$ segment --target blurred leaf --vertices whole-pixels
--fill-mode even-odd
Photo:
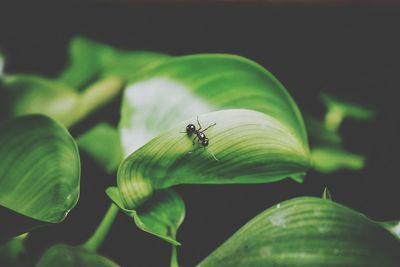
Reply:
[[[69,85],[75,88],[81,88],[93,80],[96,79],[105,74],[113,74],[127,81],[131,80],[142,72],[155,66],[163,62],[169,58],[169,56],[160,53],[137,51],[131,52],[115,49],[108,45],[102,44],[80,37],[76,37],[71,41],[69,50],[70,64],[60,76],[59,79]]]
[[[179,227],[183,221],[185,214],[185,206],[183,201],[178,194],[171,190],[163,190],[157,191],[151,199],[143,205],[137,209],[126,209],[122,201],[117,187],[109,187],[107,190],[107,194],[117,206],[121,208],[124,212],[134,220],[136,225],[142,230],[159,237],[168,242],[174,245],[181,245],[176,239],[176,234]]]
[[[27,267],[31,266],[28,262],[27,258],[26,257],[25,238],[27,237],[27,233],[26,233],[12,239],[8,242],[0,246],[0,266],[11,267]]]
[[[313,160],[314,166],[313,164],[314,169],[322,173],[331,173],[342,169],[355,170],[359,170],[363,169],[365,164],[365,160],[364,156],[356,154],[351,153],[339,148],[329,147],[316,147],[311,150],[311,155]]]
[[[117,129],[106,123],[100,123],[87,132],[80,136],[77,140],[77,142],[81,151],[85,151],[110,173],[116,170],[119,165],[123,159],[123,153],[119,134]]]
[[[0,205],[17,213],[38,221],[39,224],[50,223],[56,223],[62,221],[77,202],[79,197],[80,164],[79,155],[76,143],[65,128],[49,118],[41,115],[31,115],[13,119],[0,126]],[[32,228],[28,225],[32,222],[25,223],[25,218],[13,223],[13,228],[21,224],[21,228],[12,233],[6,230],[10,227],[4,217],[0,222],[0,236],[5,237],[25,232]]]
[[[216,266],[222,267],[229,266],[239,267],[264,266],[282,267],[287,266],[305,266],[312,267],[345,266],[350,267],[354,266],[373,267],[379,266],[396,267],[400,261],[400,242],[388,231],[376,223],[359,213],[336,203],[318,198],[304,197],[288,200],[268,209],[257,216],[245,225],[197,266],[199,267]]]
[[[263,183],[277,181],[289,177],[301,182],[302,177],[310,166],[310,160],[307,148],[291,132],[284,124],[270,116],[259,112],[241,109],[216,111],[199,116],[199,120],[204,127],[216,123],[216,125],[207,130],[207,135],[210,140],[209,146],[205,149],[193,145],[192,138],[185,133],[181,133],[189,123],[196,123],[196,117],[181,123],[151,141],[128,157],[119,167],[117,181],[124,207],[128,209],[134,209],[149,198],[154,190],[164,189],[179,184],[218,184]],[[213,153],[218,160],[214,160]]]
[[[2,118],[9,118],[28,114],[39,113],[49,116],[65,125],[69,125],[75,111],[80,96],[72,89],[61,83],[42,78],[38,76],[28,75],[14,75],[12,76],[5,76],[0,79],[0,93],[2,96],[2,104],[0,108]]]
[[[339,127],[343,119],[347,117],[350,118],[362,120],[367,120],[371,119],[375,116],[375,112],[371,110],[354,103],[349,102],[330,96],[326,94],[321,94],[322,101],[323,101],[327,109],[325,120],[325,124],[328,129],[333,130],[337,130]]]
[[[34,114],[38,113],[47,115],[60,122],[67,127],[71,126],[87,116],[113,99],[120,91],[122,87],[122,81],[117,77],[109,76],[95,82],[85,89],[82,93],[78,93],[73,89],[66,86],[62,83],[37,76],[25,75],[14,75],[12,76],[5,76],[0,79],[0,93],[4,99],[3,104],[0,108],[1,113],[0,118],[7,118],[30,114]]]
[[[79,247],[75,247],[62,244],[58,244],[51,247],[45,252],[39,260],[35,267],[95,267],[118,267],[119,265],[111,260],[105,257],[95,253],[91,252]]]
[[[329,192],[328,187],[325,187],[324,190],[322,197],[323,199],[328,200],[332,200],[332,197],[330,191]]]
[[[305,122],[306,126],[311,142],[314,142],[319,144],[323,143],[327,144],[336,145],[340,144],[342,142],[342,138],[341,137],[337,131],[333,131],[326,128],[324,123],[320,120],[311,116],[305,116]]]
[[[121,114],[120,127],[125,154],[128,155],[146,143],[166,130],[176,126],[181,122],[197,115],[221,109],[241,108],[250,109],[265,113],[282,123],[298,142],[307,148],[307,135],[301,115],[295,103],[281,83],[270,73],[261,66],[250,60],[235,55],[205,54],[176,57],[148,71],[125,90]]]

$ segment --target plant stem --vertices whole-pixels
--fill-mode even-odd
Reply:
[[[108,103],[116,97],[121,90],[123,86],[123,82],[120,78],[113,76],[108,76],[94,83],[84,90],[81,94],[76,113],[75,112],[74,117],[67,127],[69,127],[77,123],[89,115],[96,110],[100,108]]]
[[[173,245],[172,246],[171,258],[171,262],[170,266],[173,267],[179,267],[177,253],[177,246]]]
[[[115,219],[119,209],[116,205],[112,203],[109,208],[98,227],[97,228],[91,237],[83,244],[81,246],[86,249],[90,251],[96,252],[100,246],[101,246],[109,231]]]

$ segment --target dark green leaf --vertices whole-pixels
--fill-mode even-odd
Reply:
[[[91,252],[79,247],[75,247],[62,244],[58,244],[51,247],[44,253],[35,267],[118,267],[119,265],[111,260],[105,257],[95,253]]]
[[[239,267],[266,266],[281,267],[285,266],[330,267],[338,266],[357,267],[397,267],[400,261],[400,242],[388,231],[377,223],[372,221],[363,215],[339,204],[318,198],[302,197],[283,202],[261,213],[245,225],[197,266],[202,267],[213,266],[224,267],[230,266]]]
[[[66,129],[51,119],[41,115],[31,115],[14,119],[0,126],[0,205],[17,213],[38,221],[42,223],[56,223],[62,221],[68,213],[75,205],[79,197],[80,163],[77,145]],[[20,234],[30,229],[26,224],[20,231]],[[8,235],[2,228],[0,235]],[[2,218],[3,224],[6,218]]]
[[[136,225],[142,230],[159,237],[174,245],[180,245],[180,243],[176,241],[176,234],[179,227],[183,221],[185,214],[185,206],[183,201],[178,194],[171,190],[163,190],[157,191],[151,199],[139,208],[137,210],[131,209],[126,209],[123,204],[117,187],[111,187],[107,189],[107,193],[114,203],[118,206],[129,216],[134,220]]]

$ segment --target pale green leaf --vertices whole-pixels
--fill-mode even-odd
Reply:
[[[205,126],[217,124],[206,132],[210,142],[209,146],[205,149],[192,143],[193,137],[182,132],[189,123],[196,123],[196,118],[183,122],[154,139],[128,157],[120,166],[117,180],[123,203],[126,208],[133,209],[137,207],[147,199],[155,190],[167,188],[179,184],[214,184],[263,183],[276,181],[289,177],[299,179],[310,166],[310,160],[307,148],[279,121],[263,113],[242,109],[216,111],[199,116],[199,121]]]
[[[31,115],[17,118],[0,125],[0,205],[8,209],[42,223],[56,223],[62,221],[68,213],[77,203],[79,196],[80,164],[79,155],[76,143],[65,128],[49,118],[41,115]],[[10,226],[6,225],[0,228],[0,236],[11,234],[3,231]],[[27,225],[21,225],[20,234],[30,229]],[[6,222],[6,218],[2,218],[0,224]],[[14,222],[12,227],[19,224]]]
[[[185,206],[183,201],[178,194],[171,190],[161,190],[155,193],[155,195],[147,202],[138,209],[128,209],[124,206],[117,187],[111,187],[106,190],[107,194],[117,206],[121,208],[124,212],[134,220],[136,225],[142,230],[159,237],[168,242],[174,245],[181,245],[176,239],[176,234],[179,227],[183,221],[185,214]]]
[[[252,109],[269,115],[284,124],[291,133],[302,143],[307,147],[307,135],[301,115],[295,103],[281,83],[270,73],[262,67],[254,62],[238,56],[217,54],[206,54],[204,55],[192,55],[174,58],[147,72],[138,78],[136,82],[128,86],[124,94],[120,126],[125,153],[128,155],[159,134],[183,121],[201,114],[217,110],[237,108]]]
[[[370,220],[362,214],[334,202],[318,198],[302,197],[283,202],[261,213],[246,224],[197,266],[202,267],[214,266],[223,267],[243,267],[262,266],[281,267],[286,266],[297,267],[334,267],[338,266],[355,267],[397,267],[400,261],[400,242],[388,231],[377,223]]]
[[[231,55],[208,54],[204,55],[193,55],[173,58],[137,77],[135,81],[125,89],[119,127],[125,156],[130,155],[119,168],[117,181],[123,206],[127,209],[136,209],[152,196],[154,192],[179,184],[261,183],[277,181],[289,177],[301,182],[306,170],[310,167],[310,158],[305,127],[300,113],[295,103],[281,83],[271,74],[259,65],[242,57]],[[187,136],[185,129],[189,123],[195,124],[197,128],[216,125],[205,131],[210,143],[206,150],[192,140],[194,136]]]
[[[322,173],[331,173],[342,169],[355,170],[360,170],[364,168],[365,164],[365,157],[361,155],[352,153],[340,148],[332,147],[328,147],[323,146],[319,147],[316,147],[311,150],[311,154],[313,161],[313,165],[314,169]]]
[[[88,251],[84,249],[79,247],[75,247],[62,244],[58,244],[51,247],[42,255],[35,267],[95,267],[119,267],[119,265],[111,260],[94,252]]]

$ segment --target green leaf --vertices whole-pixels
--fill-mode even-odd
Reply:
[[[365,157],[361,155],[351,153],[340,148],[330,147],[326,147],[322,146],[320,147],[316,147],[311,150],[311,155],[313,160],[314,166],[313,164],[314,169],[322,173],[331,173],[343,169],[354,170],[360,170],[364,168],[365,164]]]
[[[28,114],[39,113],[49,116],[65,125],[70,125],[73,114],[79,100],[79,95],[72,89],[61,83],[42,78],[38,76],[28,75],[13,75],[0,78],[0,92],[2,96],[2,104],[0,108],[1,114],[1,118],[9,118]]]
[[[375,112],[371,110],[361,106],[355,103],[348,102],[332,96],[325,94],[321,94],[322,101],[323,101],[327,109],[327,112],[325,118],[325,124],[328,129],[334,131],[338,129],[343,119],[347,117],[350,118],[362,120],[370,120],[375,116]]]
[[[153,198],[137,209],[128,209],[124,206],[117,187],[110,187],[106,190],[107,194],[117,206],[121,208],[124,212],[134,220],[136,225],[142,230],[159,237],[168,242],[174,245],[181,245],[176,239],[176,234],[179,227],[183,221],[185,214],[185,206],[183,201],[178,194],[171,190],[160,190],[154,194]]]
[[[238,56],[217,54],[205,54],[176,57],[146,72],[125,90],[121,114],[120,127],[125,154],[128,155],[161,133],[183,121],[195,116],[216,110],[237,108],[252,109],[266,114],[281,122],[295,138],[307,148],[307,135],[301,115],[295,103],[281,83],[270,73],[262,67],[254,62]]]
[[[79,197],[80,164],[79,155],[76,143],[65,128],[49,118],[41,115],[31,115],[14,119],[0,125],[0,205],[21,215],[26,216],[41,223],[56,223],[62,221],[77,202]],[[5,230],[11,226],[15,227],[19,224],[13,221],[13,225],[7,225],[0,227],[0,236],[11,234]],[[31,229],[24,223],[16,233],[22,233]],[[2,218],[0,224],[6,222],[6,218]]]
[[[192,143],[193,136],[182,133],[190,122],[196,124],[196,117],[181,123],[151,141],[128,157],[119,167],[117,181],[124,207],[130,209],[134,209],[149,198],[155,190],[164,189],[179,184],[216,184],[263,183],[276,181],[289,177],[301,182],[301,177],[310,166],[310,160],[307,148],[297,138],[283,123],[266,114],[255,111],[240,109],[211,112],[198,117],[204,127],[216,123],[216,125],[205,132],[210,140],[209,146],[205,149]]]
[[[328,187],[325,187],[323,193],[322,198],[326,200],[332,200],[332,197],[330,191],[329,192]]]
[[[55,267],[53,266],[62,267],[118,267],[119,265],[111,260],[105,257],[95,253],[91,252],[79,247],[75,247],[62,244],[58,244],[51,247],[42,255],[35,267]]]
[[[27,267],[32,266],[28,262],[26,253],[25,240],[28,234],[26,233],[12,239],[6,243],[0,246],[0,266],[13,267]]]
[[[106,123],[100,123],[82,135],[77,139],[77,142],[81,151],[85,151],[110,173],[116,170],[119,165],[123,159],[123,153],[119,134],[117,129]]]
[[[229,266],[241,267],[262,266],[271,266],[275,267],[288,266],[328,267],[332,266],[354,266],[373,267],[377,266],[396,267],[400,261],[400,242],[388,231],[362,214],[336,203],[318,198],[302,197],[283,202],[261,213],[245,225],[197,266],[199,267],[216,266],[222,267]]]
[[[305,116],[305,121],[306,127],[312,144],[313,143],[334,145],[338,145],[342,143],[342,138],[337,131],[333,131],[326,128],[325,124],[320,120],[312,116]]]
[[[124,93],[120,125],[121,138],[125,156],[130,155],[119,168],[117,181],[123,208],[130,210],[136,210],[160,190],[179,184],[262,183],[275,181],[288,177],[301,181],[305,172],[310,166],[310,158],[305,127],[298,108],[281,83],[271,74],[256,63],[238,56],[214,54],[176,57],[138,76],[134,83],[128,86]],[[206,131],[210,145],[205,149],[192,143],[193,136],[188,137],[184,130],[190,122],[199,127],[196,116],[204,129],[210,125],[217,124]]]
[[[113,74],[127,81],[131,80],[142,72],[159,64],[170,58],[167,55],[159,53],[139,51],[131,52],[115,49],[108,45],[102,44],[80,37],[76,37],[71,41],[69,51],[70,61],[69,65],[60,76],[59,79],[69,85],[75,88],[81,88],[89,82],[106,74]]]
[[[1,115],[0,119],[8,118],[22,115],[39,113],[47,115],[60,122],[65,126],[69,127],[75,124],[116,97],[122,88],[122,82],[119,78],[112,76],[108,76],[93,83],[80,93],[62,83],[37,76],[25,75],[15,75],[11,76],[5,76],[0,79],[0,92],[4,98],[4,105],[0,106]]]

